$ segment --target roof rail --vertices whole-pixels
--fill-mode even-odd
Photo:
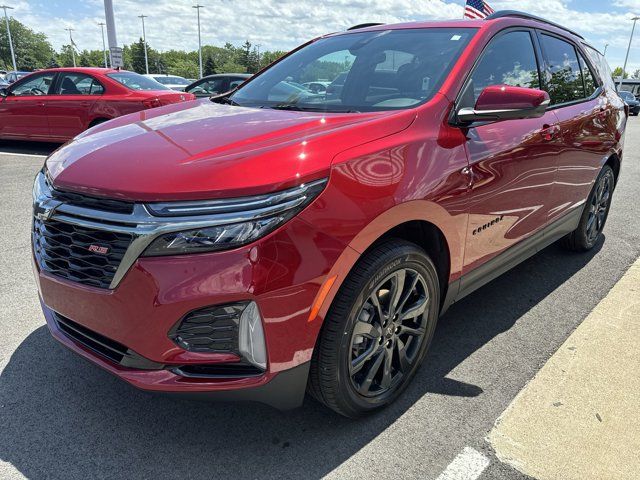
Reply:
[[[534,15],[519,11],[513,10],[501,10],[503,11],[498,11],[486,17],[486,20],[491,20],[500,18],[511,17],[521,18],[526,19],[538,21],[555,27],[561,29],[574,35],[584,40],[584,37],[576,32],[556,23]]]
[[[351,27],[347,29],[347,31],[354,30],[371,27],[375,26],[384,25],[384,23],[362,23],[364,24],[359,24]]]

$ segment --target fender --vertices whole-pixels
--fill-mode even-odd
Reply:
[[[309,322],[316,322],[322,324],[330,306],[344,281],[353,267],[365,251],[387,232],[397,226],[412,221],[424,221],[432,224],[443,233],[450,253],[450,272],[449,283],[455,282],[461,275],[464,249],[464,236],[465,228],[460,228],[460,222],[466,223],[465,215],[452,216],[441,206],[425,200],[416,200],[400,204],[382,213],[372,221],[351,240],[325,278],[323,285],[331,282],[329,290],[324,292],[324,298],[320,299],[321,303],[314,318],[309,318]],[[323,293],[323,288],[319,288],[319,295]],[[318,302],[318,297],[314,303]]]

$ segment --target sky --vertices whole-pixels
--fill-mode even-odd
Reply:
[[[226,41],[238,45],[247,40],[265,50],[288,50],[316,36],[344,29],[355,24],[370,22],[394,23],[413,20],[462,18],[463,0],[199,0],[206,7],[201,10],[202,35],[203,43],[222,46]],[[535,14],[560,23],[580,33],[601,52],[608,43],[606,55],[612,69],[623,64],[632,24],[633,13],[640,13],[640,0],[488,0],[493,9],[515,9]],[[140,14],[148,15],[146,22],[147,39],[151,47],[163,51],[174,49],[196,50],[197,46],[196,12],[192,7],[196,2],[189,0],[113,0],[119,45],[131,43],[141,36]],[[80,49],[100,49],[103,43],[98,22],[104,21],[104,0],[4,0],[16,9],[10,13],[31,28],[46,33],[56,50],[69,41],[65,28],[74,27],[74,41]],[[628,71],[640,70],[640,24],[630,52]]]

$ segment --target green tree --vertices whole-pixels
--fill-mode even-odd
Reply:
[[[131,69],[136,72],[142,74],[146,73],[145,56],[145,45],[144,41],[141,37],[137,42],[133,43],[130,47],[130,53]]]
[[[613,78],[619,78],[622,74],[623,70],[622,67],[616,67],[613,72]],[[628,72],[625,72],[624,74],[624,78],[628,78],[629,77]]]
[[[217,72],[217,66],[213,57],[214,56],[208,56],[206,59],[203,70],[203,74],[206,76],[216,74]]]
[[[72,45],[63,45],[60,52],[57,56],[57,62],[60,66],[65,67],[73,67],[73,60]]]
[[[238,55],[238,63],[244,67],[248,72],[251,65],[251,50],[252,44],[247,40],[242,46],[239,50]]]
[[[45,34],[34,31],[12,17],[9,21],[14,48],[17,66],[19,70],[31,70],[37,68],[44,68],[55,53]],[[4,69],[11,70],[13,69],[6,28],[3,21],[0,31],[0,62]]]
[[[261,67],[263,68],[269,65],[277,60],[286,54],[288,52],[282,51],[265,51],[261,56]]]

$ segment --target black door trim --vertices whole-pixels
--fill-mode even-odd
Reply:
[[[580,221],[584,207],[577,207],[540,231],[514,245],[497,256],[464,275],[459,279],[449,284],[446,297],[442,309],[441,314],[445,313],[450,306],[519,264],[576,229]]]

